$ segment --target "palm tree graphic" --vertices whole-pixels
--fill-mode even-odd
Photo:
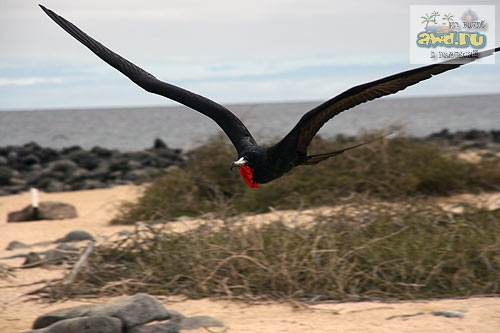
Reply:
[[[448,22],[449,27],[451,28],[451,22],[454,22],[453,17],[455,16],[450,13],[446,14],[445,14],[442,20],[447,20]]]
[[[431,17],[433,17],[433,23],[436,24],[437,24],[436,20],[437,16],[440,16],[439,12],[435,11],[431,14]]]
[[[424,20],[420,23],[426,23],[425,30],[426,31],[428,31],[428,24],[433,21],[433,15],[429,16],[429,14],[425,13],[425,16],[421,16],[421,18]]]

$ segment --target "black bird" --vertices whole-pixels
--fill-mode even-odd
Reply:
[[[333,117],[344,111],[371,100],[395,93],[419,82],[476,60],[476,58],[463,58],[461,63],[447,61],[406,71],[354,87],[327,101],[306,113],[286,136],[274,146],[266,147],[258,145],[246,127],[231,111],[219,104],[202,96],[165,82],[161,81],[152,75],[104,46],[89,36],[67,20],[41,5],[44,12],[61,27],[103,60],[122,73],[139,86],[149,92],[169,98],[193,109],[211,118],[219,125],[229,138],[238,152],[238,159],[231,164],[231,168],[239,167],[241,176],[249,186],[256,187],[260,184],[266,183],[278,178],[298,165],[312,165],[367,143],[367,142],[332,152],[311,155],[307,155],[307,149],[312,139],[323,125]],[[491,55],[500,50],[500,46],[493,50],[489,50],[478,53],[478,59]]]

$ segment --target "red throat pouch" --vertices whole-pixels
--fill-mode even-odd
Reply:
[[[259,185],[253,180],[253,170],[248,166],[242,166],[240,167],[239,168],[240,174],[243,179],[247,185],[253,188],[258,188]]]

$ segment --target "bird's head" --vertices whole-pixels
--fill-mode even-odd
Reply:
[[[265,153],[260,151],[251,151],[249,152],[245,152],[239,155],[237,161],[232,162],[231,166],[231,170],[235,167],[239,167],[240,174],[243,179],[247,185],[253,188],[257,188],[259,186],[258,183],[262,183],[267,182],[261,175],[261,173],[265,173],[266,167],[266,162]]]

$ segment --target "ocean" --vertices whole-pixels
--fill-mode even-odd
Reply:
[[[160,138],[171,148],[188,149],[202,144],[209,138],[221,132],[220,128],[210,119],[195,111],[183,106],[156,106],[150,107],[73,109],[0,111],[0,146],[19,145],[32,141],[46,147],[59,148],[77,145],[87,149],[97,146],[125,151],[133,151],[151,147],[155,138]],[[360,105],[333,118],[318,133],[325,138],[334,138],[337,134],[354,135],[367,131],[386,129],[392,126],[397,126],[402,134],[418,137],[423,137],[446,128],[451,131],[478,129],[485,130],[500,129],[500,95],[464,96],[415,98],[387,98],[373,101]],[[294,103],[272,103],[227,105],[244,122],[259,143],[281,138],[293,127],[304,113],[322,102],[296,102]]]

